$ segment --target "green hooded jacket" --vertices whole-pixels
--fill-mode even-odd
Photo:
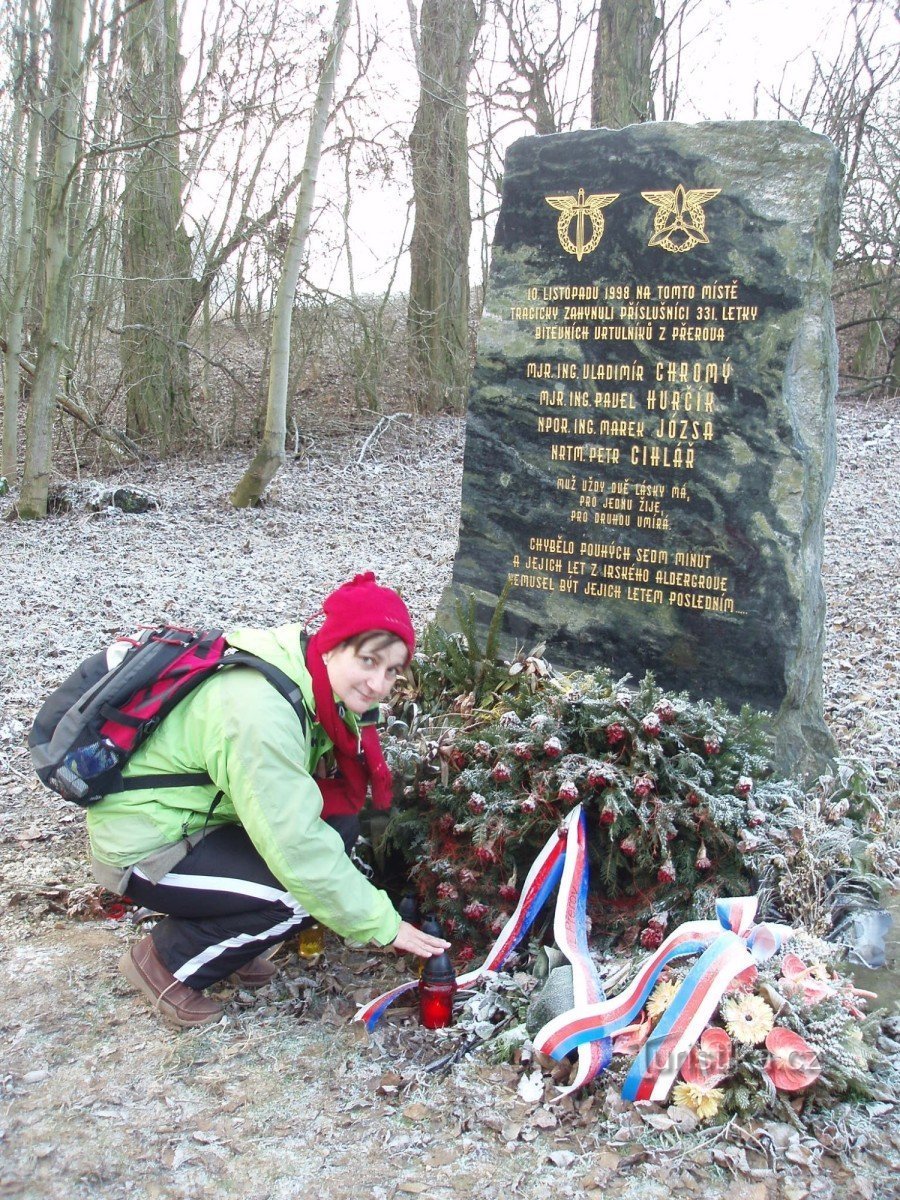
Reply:
[[[258,672],[244,666],[220,670],[181,702],[128,761],[124,776],[207,771],[212,781],[209,785],[138,790],[111,794],[87,810],[88,833],[99,879],[155,857],[173,863],[182,857],[185,839],[196,840],[203,832],[232,822],[242,825],[271,871],[308,913],[343,937],[386,945],[395,939],[401,920],[386,894],[372,885],[348,859],[340,835],[320,819],[322,800],[312,772],[332,743],[316,721],[301,722],[290,703]],[[314,712],[311,680],[304,661],[301,624],[292,624],[269,630],[242,629],[226,634],[230,645],[260,657],[278,667],[299,684],[310,713]],[[223,795],[209,816],[217,792]]]

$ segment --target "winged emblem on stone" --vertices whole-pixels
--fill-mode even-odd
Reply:
[[[585,195],[584,188],[579,188],[577,196],[545,196],[546,202],[560,213],[557,223],[557,230],[560,243],[565,251],[576,256],[577,262],[596,249],[604,233],[605,223],[602,209],[618,198],[619,193]],[[574,239],[569,235],[574,221],[575,229]],[[590,236],[586,238],[586,224],[590,225]]]
[[[657,209],[654,219],[654,231],[648,243],[649,247],[660,246],[669,252],[682,253],[690,250],[699,243],[708,243],[709,239],[705,232],[705,213],[702,206],[719,194],[722,189],[686,189],[680,183],[674,191],[650,191],[641,193],[642,197]]]

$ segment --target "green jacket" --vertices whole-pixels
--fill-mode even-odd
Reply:
[[[95,865],[123,870],[171,848],[174,856],[192,834],[201,836],[217,791],[224,794],[209,820],[210,829],[229,823],[241,824],[274,875],[309,913],[341,936],[388,945],[396,936],[401,920],[386,894],[372,885],[352,864],[337,833],[320,819],[322,800],[312,772],[332,744],[318,722],[308,721],[305,728],[292,707],[258,671],[239,667],[219,671],[180,703],[129,760],[123,775],[208,771],[211,785],[137,790],[111,794],[87,810],[87,824]],[[227,634],[228,642],[279,667],[299,684],[311,714],[315,708],[301,643],[302,626],[295,624],[269,630],[242,629]]]

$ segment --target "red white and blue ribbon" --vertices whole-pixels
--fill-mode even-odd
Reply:
[[[758,898],[752,897],[717,900],[717,921],[690,921],[677,928],[640,967],[630,986],[612,1000],[575,1008],[543,1026],[534,1039],[535,1048],[558,1059],[586,1042],[607,1038],[630,1024],[644,1006],[667,962],[696,952],[702,955],[683,981],[674,998],[633,1063],[621,1092],[625,1100],[665,1100],[689,1051],[707,1025],[721,999],[738,976],[775,953],[793,932],[788,926],[753,925]]]
[[[567,857],[578,857],[568,852],[571,828],[581,829],[580,839],[583,847],[585,840],[583,813],[580,804],[569,813],[563,826],[552,834],[536,858],[524,882],[516,909],[503,927],[481,967],[458,976],[457,985],[462,991],[471,988],[488,972],[498,971],[527,932],[560,881]],[[370,1031],[374,1028],[388,1007],[399,997],[417,988],[418,979],[403,984],[375,998],[357,1012],[353,1020],[363,1022]],[[568,887],[577,889],[586,895],[587,885],[586,857],[581,853],[581,867],[582,879],[574,867],[568,874]],[[580,921],[583,935],[584,911],[583,900],[573,907],[572,921]],[[558,905],[564,901],[561,889]],[[574,931],[571,939],[578,941]],[[585,954],[588,964],[591,959]]]
[[[614,998],[607,1001],[588,949],[586,934],[586,903],[588,883],[586,817],[580,804],[570,811],[562,827],[548,839],[529,871],[518,904],[480,967],[458,977],[458,989],[470,989],[487,973],[501,969],[559,883],[554,922],[555,941],[573,967],[574,1007],[545,1025],[534,1038],[535,1049],[559,1060],[577,1050],[578,1064],[574,1080],[561,1094],[567,1094],[592,1081],[610,1063],[613,1035],[629,1026],[643,1009],[664,968],[673,960],[695,954],[700,956],[630,1068],[621,1094],[626,1100],[665,1100],[685,1059],[707,1025],[722,998],[737,977],[773,955],[793,932],[788,926],[755,923],[758,897],[727,898],[716,901],[717,919],[682,923],[639,967],[633,982]],[[379,996],[358,1011],[354,1019],[373,1029],[391,1002],[419,986],[414,979]]]
[[[566,843],[565,862],[554,917],[554,937],[557,945],[572,965],[574,1004],[576,1008],[601,1002],[605,997],[597,971],[589,952],[586,933],[586,907],[589,873],[587,861],[587,832],[586,817],[579,804],[579,817],[569,822]],[[612,1059],[612,1039],[604,1038],[579,1045],[577,1070],[574,1080],[562,1091],[563,1095],[573,1092],[596,1078]]]

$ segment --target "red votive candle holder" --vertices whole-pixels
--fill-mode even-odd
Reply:
[[[430,1029],[438,1029],[447,1027],[452,1024],[453,999],[457,989],[456,975],[449,954],[445,951],[426,960],[418,985],[419,997],[420,1023],[424,1027]]]

